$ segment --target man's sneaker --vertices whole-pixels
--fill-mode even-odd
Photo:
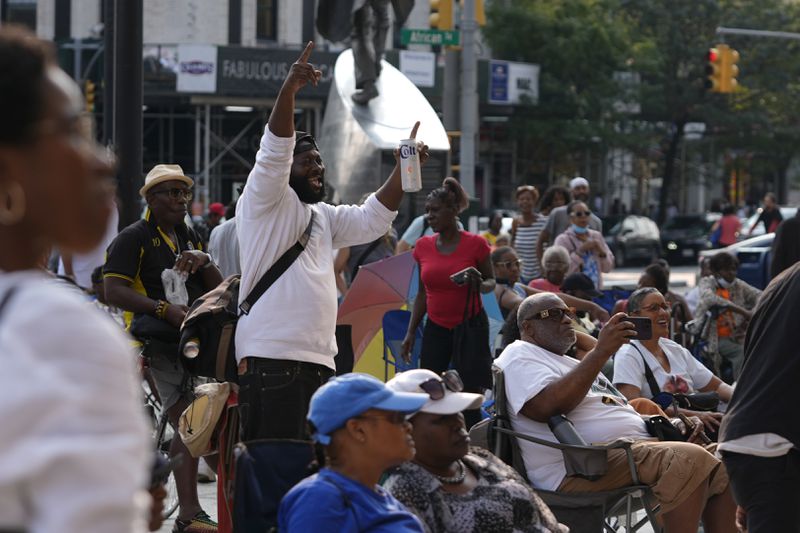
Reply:
[[[197,481],[200,483],[210,483],[215,482],[217,478],[215,473],[212,469],[206,462],[203,458],[199,461],[198,468]]]
[[[187,522],[176,518],[172,533],[217,533],[217,524],[202,510]]]

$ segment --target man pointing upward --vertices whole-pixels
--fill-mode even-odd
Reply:
[[[240,388],[239,401],[243,440],[267,438],[302,439],[306,437],[305,420],[310,398],[317,388],[334,374],[335,332],[337,305],[332,250],[374,241],[389,230],[403,196],[400,171],[397,164],[386,182],[360,206],[333,206],[322,202],[325,195],[325,168],[313,135],[294,130],[295,95],[307,84],[317,85],[322,74],[308,62],[314,43],[309,42],[299,59],[293,64],[279,93],[260,144],[255,163],[238,204],[236,213],[242,272],[240,297],[244,298],[270,266],[289,248],[296,243],[315,213],[310,238],[303,252],[237,324],[236,341]],[[428,159],[427,146],[418,142],[421,163]],[[419,125],[418,121],[410,134],[414,139]]]

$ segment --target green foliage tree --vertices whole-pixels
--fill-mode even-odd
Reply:
[[[646,158],[660,153],[662,184],[659,222],[663,221],[667,203],[674,188],[675,164],[687,121],[699,121],[707,123],[707,138],[712,138],[718,153],[724,149],[746,154],[751,173],[774,176],[773,183],[785,183],[785,173],[800,138],[796,111],[800,89],[800,42],[727,35],[725,41],[740,52],[740,89],[732,95],[712,95],[703,89],[706,50],[723,39],[716,35],[717,26],[800,31],[800,4],[789,0],[630,0],[516,0],[512,2],[494,1],[489,11],[485,35],[496,57],[541,64],[539,103],[515,115],[515,126],[536,148],[536,152],[557,164],[599,137],[607,146],[625,147]],[[642,112],[636,118],[616,113],[613,105],[621,90],[613,80],[613,71],[632,70],[641,75],[638,97]]]
[[[607,139],[614,136],[613,101],[618,91],[613,75],[624,59],[626,43],[604,4],[593,0],[516,0],[508,3],[492,2],[487,13],[488,23],[483,32],[497,58],[534,63],[541,65],[538,105],[527,107],[514,117],[513,128],[526,145],[535,147],[531,157],[546,161],[550,170],[559,161],[568,160],[573,152],[592,144],[592,139]]]

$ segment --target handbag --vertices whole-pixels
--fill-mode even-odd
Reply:
[[[230,383],[205,383],[194,388],[195,400],[184,410],[179,419],[178,430],[181,439],[192,457],[196,458],[217,452],[217,440],[218,426],[227,402],[231,388]]]
[[[236,382],[238,378],[235,343],[235,331],[238,320],[242,313],[246,315],[257,301],[282,274],[286,271],[303,251],[310,237],[315,215],[313,209],[309,222],[303,233],[295,244],[280,256],[258,281],[243,302],[239,306],[240,275],[231,275],[212,290],[195,300],[185,317],[180,332],[180,354],[184,367],[190,375],[214,378],[220,381]]]
[[[668,419],[660,415],[645,418],[645,425],[648,432],[651,436],[658,438],[659,441],[686,441],[687,437],[681,433],[679,429],[674,426]]]
[[[453,330],[454,339],[453,346],[453,366],[458,372],[466,388],[473,390],[480,389],[490,389],[492,385],[492,358],[489,343],[489,331],[488,318],[485,311],[471,286],[468,286],[467,297],[462,323]],[[471,311],[475,311],[477,308],[478,312],[472,315]]]
[[[698,411],[715,411],[718,407],[720,401],[718,393],[714,391],[708,392],[698,392],[686,394],[682,393],[672,393],[662,392],[655,379],[652,371],[644,357],[641,351],[635,344],[630,343],[637,351],[642,359],[645,369],[645,377],[653,395],[651,399],[665,409],[674,403],[676,403],[678,407]]]

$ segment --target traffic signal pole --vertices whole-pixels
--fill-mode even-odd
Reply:
[[[460,177],[460,182],[470,197],[475,197],[475,167],[478,125],[477,73],[476,34],[478,27],[475,14],[475,0],[464,0],[463,5],[461,23],[462,46],[461,121]]]
[[[730,34],[731,35],[740,35],[760,37],[780,38],[794,40],[800,40],[800,33],[748,29],[738,28],[718,27],[715,32],[720,35]]]
[[[143,62],[142,57],[143,35],[143,0],[126,0],[117,2],[115,20],[125,22],[116,25],[115,38],[114,84],[116,88],[114,102],[114,138],[118,157],[118,191],[120,203],[120,227],[124,227],[139,219],[140,209],[138,190],[142,180],[143,104]]]

